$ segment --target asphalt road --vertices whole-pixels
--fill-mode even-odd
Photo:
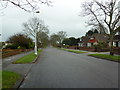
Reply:
[[[49,47],[44,50],[39,59],[33,66],[25,80],[20,87],[21,88],[117,88],[118,86],[118,64],[119,63],[110,61],[98,59],[93,57],[88,56],[85,54],[77,54],[65,51],[60,50],[55,48]]]

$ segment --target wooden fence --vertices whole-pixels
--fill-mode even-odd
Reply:
[[[81,47],[75,46],[71,46],[67,48],[72,49],[76,49],[88,51],[95,52],[95,48],[93,47]],[[107,48],[104,48],[98,49],[97,53],[98,52],[109,52],[110,50],[110,48],[108,46]],[[114,47],[113,49],[115,54],[116,54],[120,55],[120,47]]]
[[[27,52],[33,50],[31,49],[3,49],[2,52],[2,58],[8,57],[11,56],[22,53],[23,52]]]

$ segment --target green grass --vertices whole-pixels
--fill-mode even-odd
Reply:
[[[61,48],[61,50],[63,50],[75,53],[87,53],[85,52],[75,50],[67,49]]]
[[[106,59],[114,61],[120,61],[120,56],[114,56],[103,54],[89,54],[89,56],[92,56],[104,59]]]
[[[35,59],[35,58],[38,56],[33,53],[35,52],[33,52],[29,54],[13,62],[15,64],[21,64],[32,63]],[[42,53],[42,50],[38,50],[38,54],[39,56],[41,51]]]
[[[18,74],[14,72],[6,71],[2,71],[2,88],[5,89],[9,88],[13,88],[13,87],[17,81],[21,79],[21,75]]]
[[[2,89],[2,71],[0,71],[0,90]]]

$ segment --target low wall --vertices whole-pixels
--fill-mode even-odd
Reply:
[[[115,47],[114,49],[114,53],[120,55],[120,47]]]
[[[82,47],[74,46],[70,46],[66,48],[71,49],[75,49],[88,51],[95,51],[94,47]]]
[[[93,47],[81,47],[75,46],[71,46],[67,48],[72,49],[76,49],[88,51],[95,52],[95,48]],[[109,47],[106,48],[98,49],[97,52],[109,52],[110,51]],[[114,47],[113,49],[115,54],[116,54],[120,55],[120,47]]]
[[[79,47],[79,50],[82,50],[94,52],[95,50],[95,48],[93,47]]]
[[[8,57],[11,56],[22,53],[23,52],[27,52],[32,50],[34,49],[3,49],[2,52],[2,58]]]
[[[72,49],[79,49],[78,46],[70,46],[67,48]]]

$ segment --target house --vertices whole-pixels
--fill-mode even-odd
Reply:
[[[85,36],[81,37],[81,41],[79,42],[79,46],[82,47],[90,47],[94,45],[97,45],[99,41],[100,42],[104,42],[107,43],[109,38],[107,35],[103,34],[96,33],[90,36]]]
[[[116,34],[113,41],[113,46],[116,47],[120,47],[120,29]],[[119,8],[118,6],[118,9],[120,12],[120,0],[118,3]],[[118,25],[120,26],[120,21],[119,19]]]
[[[89,39],[90,38],[86,36],[82,36],[80,39],[79,43],[78,44],[79,47],[87,47],[87,42]]]
[[[114,38],[113,42],[113,46],[116,47],[120,47],[120,31],[118,32],[117,32]]]
[[[95,33],[97,34],[93,34],[90,38],[88,42],[89,47],[95,45],[96,45],[100,42],[108,43],[109,36],[105,35],[107,34],[103,34]]]
[[[113,45],[115,47],[120,47],[120,35],[116,35],[114,38]]]
[[[97,44],[98,42],[98,41],[95,37],[91,37],[88,41],[87,43],[87,47],[90,47]]]

